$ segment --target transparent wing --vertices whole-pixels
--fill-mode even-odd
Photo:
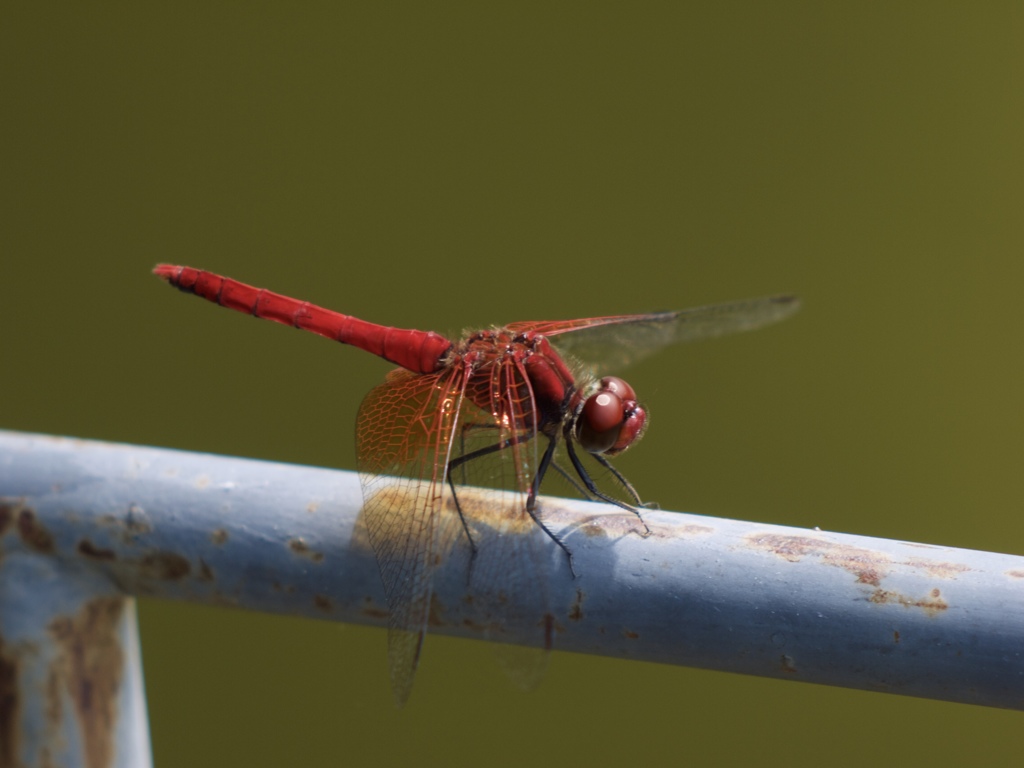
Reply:
[[[518,680],[533,683],[543,671],[552,633],[546,586],[538,574],[543,558],[561,555],[556,544],[539,529],[525,508],[539,459],[534,397],[521,364],[506,356],[473,371],[459,364],[432,376],[395,370],[362,401],[357,424],[357,454],[364,499],[363,519],[381,572],[389,610],[389,661],[393,689],[400,704],[409,696],[431,610],[445,612],[446,607],[431,603],[435,578],[456,578],[466,585],[471,624],[497,642],[539,646],[542,650],[514,654],[505,666]],[[457,508],[445,473],[450,466],[459,504]]]
[[[599,375],[634,364],[666,346],[759,328],[786,318],[799,308],[799,301],[795,296],[781,295],[736,302],[712,305],[672,312],[603,317],[564,321],[517,322],[507,326],[514,332],[535,331],[554,338],[553,343],[589,366]]]
[[[430,610],[432,575],[442,551],[454,538],[453,516],[445,513],[445,473],[460,414],[466,380],[462,368],[454,367],[434,375],[417,375],[398,368],[364,398],[357,420],[357,459],[364,499],[363,515],[369,540],[378,561],[389,610],[389,662],[393,691],[401,705],[410,693]]]

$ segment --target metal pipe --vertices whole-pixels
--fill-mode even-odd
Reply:
[[[640,537],[634,517],[613,506],[545,497],[540,503],[545,521],[572,550],[578,576],[573,578],[560,551],[548,540],[551,556],[536,570],[537,583],[545,585],[553,618],[553,648],[1015,709],[1024,709],[1024,561],[1023,557],[659,511],[644,513],[653,535]],[[384,626],[387,614],[377,568],[360,523],[361,492],[354,473],[151,448],[0,432],[0,550],[4,565],[16,551],[57,561],[82,573],[100,574],[128,595],[142,595]],[[464,573],[440,572],[430,632],[496,639],[472,619]],[[510,613],[536,626],[538,606],[530,589],[509,593]],[[508,637],[534,637],[527,627],[508,627]]]
[[[62,560],[49,550],[50,539],[35,519],[24,515],[26,507],[8,504],[1,508],[8,532],[24,546],[5,547],[0,562],[0,766],[61,766],[145,768],[151,760],[134,600],[121,593],[104,574],[88,566]]]

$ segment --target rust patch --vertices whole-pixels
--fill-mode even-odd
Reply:
[[[51,665],[47,674],[46,687],[46,716],[48,726],[54,731],[58,731],[63,717],[63,706],[61,698],[61,683],[56,669]],[[48,764],[43,760],[41,765],[48,766]]]
[[[96,547],[89,539],[84,539],[78,544],[77,551],[82,555],[90,559],[102,561],[111,561],[116,559],[116,553],[111,549]]]
[[[215,577],[211,567],[209,565],[203,558],[199,558],[199,572],[198,577],[200,581],[209,582],[213,581]]]
[[[54,540],[52,534],[39,522],[31,509],[22,506],[18,514],[17,521],[17,528],[20,536],[29,548],[41,553],[48,554],[54,551]]]
[[[0,537],[4,536],[10,528],[15,518],[17,512],[20,508],[22,504],[13,502],[9,499],[0,499]]]
[[[810,536],[767,534],[751,534],[746,539],[753,547],[769,552],[789,562],[798,562],[806,557],[818,557],[826,565],[844,569],[856,576],[856,582],[879,587],[882,579],[888,575],[894,566],[906,566],[923,571],[936,578],[951,579],[971,569],[963,564],[916,557],[898,561],[883,553],[844,544],[838,544]]]
[[[319,594],[315,594],[313,600],[315,607],[325,613],[331,613],[333,610],[333,605],[331,600],[327,596]]]
[[[140,558],[138,562],[141,576],[160,580],[176,581],[180,580],[189,574],[191,570],[191,566],[188,560],[184,557],[175,553],[162,551],[157,551]]]
[[[901,639],[899,631],[894,631],[893,634],[893,639],[895,644],[899,644]]]
[[[293,538],[288,541],[288,547],[292,552],[313,562],[318,563],[323,561],[324,557],[323,553],[311,549],[307,543],[302,538]]]
[[[794,658],[786,654],[782,654],[780,657],[780,668],[783,673],[793,675],[797,674]]]
[[[951,579],[962,573],[969,571],[971,569],[965,564],[926,559],[922,558],[909,558],[902,563],[922,570],[938,578]]]
[[[444,607],[436,593],[431,593],[428,614],[428,626],[437,627],[445,626],[447,623],[444,618]]]
[[[210,540],[215,546],[220,546],[226,543],[229,538],[229,534],[227,530],[223,528],[217,528],[210,535]]]
[[[1007,575],[1012,578],[1024,578],[1024,569],[1014,569],[1006,572]]]
[[[544,649],[549,652],[553,646],[553,639],[555,626],[554,617],[551,613],[546,613],[543,620],[544,634]]]
[[[583,617],[582,605],[584,601],[585,596],[582,589],[577,588],[576,593],[576,598],[569,610],[568,617],[570,621],[580,621]]]
[[[897,604],[907,608],[919,608],[924,610],[927,615],[934,616],[948,609],[948,603],[942,598],[940,590],[932,589],[926,598],[914,599],[906,595],[892,590],[876,589],[868,599],[871,603],[882,604]]]
[[[673,525],[666,525],[652,524],[648,523],[651,532],[649,536],[656,539],[676,539],[709,535],[714,533],[714,529],[708,526],[697,524]]]
[[[622,632],[623,637],[630,639],[639,639],[639,634],[635,632],[623,629]]]
[[[0,637],[0,768],[15,768],[18,749],[18,743],[21,730],[19,726],[19,703],[17,687],[18,677],[18,667],[17,660],[5,653],[3,639]]]
[[[361,611],[364,615],[377,619],[386,619],[389,617],[389,613],[387,609],[375,605],[371,599],[368,597],[364,599],[364,604]]]
[[[888,574],[892,562],[888,556],[861,548],[837,544],[813,537],[772,534],[752,534],[746,538],[755,547],[771,553],[789,562],[798,562],[806,557],[819,557],[825,565],[842,568],[857,576],[857,582],[879,587],[881,579]]]
[[[49,631],[60,650],[54,664],[54,668],[75,709],[87,768],[100,768],[113,764],[115,745],[114,738],[119,715],[117,703],[125,659],[118,632],[118,625],[124,609],[124,598],[97,598],[86,603],[75,617],[60,617],[50,622]]]

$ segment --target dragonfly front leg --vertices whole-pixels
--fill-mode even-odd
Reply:
[[[615,505],[634,514],[640,521],[644,528],[643,536],[648,536],[651,532],[647,524],[644,520],[637,507],[629,504],[607,494],[598,489],[584,466],[575,451],[572,440],[566,440],[566,446],[571,461],[580,479],[584,484],[589,492],[602,500]],[[598,454],[593,454],[604,467],[608,468],[639,505],[640,501],[635,489],[627,482],[623,476]]]

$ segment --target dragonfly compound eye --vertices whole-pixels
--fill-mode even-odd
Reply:
[[[576,422],[576,436],[582,447],[590,453],[612,455],[622,452],[640,437],[646,425],[646,411],[636,403],[634,390],[624,381],[616,377],[605,377],[600,381],[598,390],[586,399]]]
[[[636,401],[636,394],[630,385],[622,379],[614,376],[608,376],[601,379],[599,383],[599,391],[605,391],[614,393],[623,401]]]

